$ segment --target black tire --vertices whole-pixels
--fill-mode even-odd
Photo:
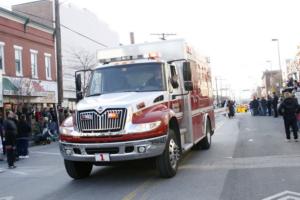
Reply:
[[[176,175],[179,160],[180,156],[180,149],[178,141],[175,135],[175,134],[174,130],[170,129],[169,131],[169,135],[167,140],[166,147],[163,153],[164,154],[162,154],[156,158],[156,166],[158,170],[161,177],[164,178],[170,178]]]
[[[205,132],[206,136],[203,139],[196,144],[194,145],[192,149],[195,150],[208,150],[210,148],[211,144],[211,125],[209,120],[207,120],[206,125],[206,134]]]
[[[200,142],[201,149],[206,150],[208,150],[210,148],[211,144],[211,125],[209,120],[207,120],[206,125],[206,134],[205,138],[203,138]]]
[[[65,160],[64,161],[65,168],[69,176],[73,178],[74,179],[81,179],[89,176],[91,172],[93,166],[92,163],[86,162],[81,162]]]

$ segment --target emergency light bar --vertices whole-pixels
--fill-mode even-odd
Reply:
[[[123,55],[116,57],[105,57],[104,59],[104,56],[108,56],[107,52],[106,55],[99,55],[99,52],[98,55],[98,59],[100,63],[104,63],[105,64],[113,62],[127,61],[131,60],[146,59],[156,59],[160,57],[159,53],[155,52],[151,52],[147,54],[135,55]],[[118,54],[113,54],[115,55],[119,54],[117,53]]]

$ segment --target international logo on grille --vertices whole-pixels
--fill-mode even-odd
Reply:
[[[99,112],[97,113],[101,113],[103,110],[103,109],[100,105],[100,107],[98,107],[97,111]]]
[[[80,116],[80,120],[92,120],[93,119],[93,115],[91,114],[83,114]]]

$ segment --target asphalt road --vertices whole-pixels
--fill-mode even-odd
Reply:
[[[178,174],[172,179],[159,179],[157,172],[151,167],[150,162],[140,162],[128,163],[118,166],[94,167],[92,174],[89,178],[82,180],[72,180],[65,172],[62,159],[59,153],[57,144],[30,147],[30,159],[22,159],[15,164],[19,167],[13,170],[6,169],[6,163],[0,160],[0,200],[58,200],[97,200],[101,199],[108,200],[149,200],[169,200],[193,199],[202,200],[237,200],[286,199],[295,200],[300,199],[297,195],[300,191],[300,142],[294,142],[288,143],[284,141],[283,124],[282,119],[270,117],[252,117],[248,114],[242,114],[233,119],[219,118],[211,149],[207,151],[192,151],[186,154],[181,162]],[[280,197],[267,198],[280,192]],[[291,191],[290,196],[281,192],[285,191]]]

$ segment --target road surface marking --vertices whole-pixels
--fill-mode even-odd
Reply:
[[[261,200],[300,200],[300,193],[298,193],[290,191],[286,191],[279,193],[263,199]]]
[[[253,139],[249,139],[248,142],[253,142]]]
[[[15,198],[12,196],[8,196],[4,197],[0,197],[0,200],[13,200]]]
[[[148,179],[140,185],[133,191],[128,194],[121,199],[124,200],[134,200],[138,193],[143,193],[141,192],[145,191],[145,189],[149,187],[153,181],[153,179]]]
[[[219,128],[221,128],[225,123],[225,121],[220,122],[222,123],[218,123],[215,129],[216,132]]]
[[[25,176],[29,174],[21,171],[11,170],[9,172],[14,174],[23,175]],[[0,200],[1,200],[1,199],[0,198]]]
[[[30,153],[37,154],[51,155],[60,155],[60,153],[47,152],[37,151],[30,151]]]
[[[178,167],[183,170],[214,170],[218,169],[222,170],[222,169],[226,170],[235,169],[248,169],[263,168],[284,167],[300,167],[300,162],[299,155],[295,155],[291,156],[272,156],[256,157],[234,158],[230,159],[226,158],[217,160],[211,160],[204,162],[200,164],[183,164],[182,166]]]

